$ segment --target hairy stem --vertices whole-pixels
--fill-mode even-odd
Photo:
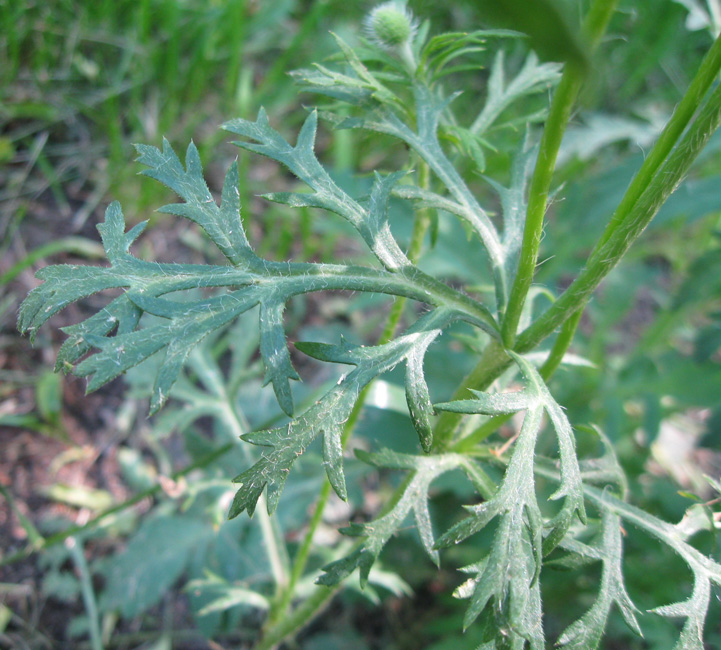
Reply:
[[[560,365],[572,341],[579,322],[583,313],[583,309],[580,310],[565,322],[561,331],[556,339],[547,359],[539,370],[540,374],[544,381],[548,381]],[[493,433],[500,427],[511,419],[513,415],[500,415],[491,417],[479,427],[468,435],[460,439],[451,446],[451,450],[458,453],[467,453]]]
[[[484,390],[508,368],[512,361],[498,341],[490,341],[477,365],[464,380],[452,396],[451,401],[467,399],[472,397],[468,389]],[[443,411],[437,420],[433,436],[434,450],[440,453],[450,450],[456,429],[464,414]]]
[[[661,134],[633,179],[600,239],[598,247],[607,242],[613,233],[627,217],[650,183],[658,169],[665,160],[697,111],[702,101],[715,79],[721,67],[721,37],[720,35],[704,58],[698,71]]]
[[[527,294],[530,288],[535,271],[550,186],[562,137],[565,131],[573,105],[578,94],[583,78],[581,70],[575,66],[568,65],[553,98],[547,122],[545,126],[538,156],[531,183],[522,244],[517,271],[510,295],[502,326],[503,343],[509,348],[513,347],[516,333]]]
[[[584,77],[584,71],[576,65],[567,64],[560,83],[554,95],[544,130],[530,188],[521,252],[518,265],[502,327],[503,340],[508,349],[513,347],[523,307],[535,273],[549,191],[561,142]],[[616,4],[615,0],[595,0],[586,19],[584,30],[593,50],[605,30]]]
[[[592,253],[585,267],[571,285],[541,317],[519,336],[515,350],[522,353],[530,350],[582,307],[599,284],[616,265],[633,243],[648,225],[661,207],[676,188],[697,156],[721,122],[721,85],[712,94],[696,120],[677,147],[656,174],[624,220],[615,226],[606,241],[600,242]]]
[[[541,376],[546,380],[552,376],[561,363],[572,341],[579,323],[585,309],[581,308],[564,323],[556,339],[548,357],[540,369]]]
[[[284,294],[289,297],[308,292],[307,280],[309,276],[318,276],[318,288],[313,290],[329,290],[338,289],[382,293],[399,297],[411,298],[435,306],[454,309],[465,315],[485,330],[496,336],[497,325],[489,310],[482,304],[463,293],[454,289],[411,265],[392,273],[364,267],[322,264],[288,263],[269,262],[264,266],[269,277],[253,277],[253,282],[260,285],[271,282]],[[234,281],[230,275],[227,280],[230,285]]]

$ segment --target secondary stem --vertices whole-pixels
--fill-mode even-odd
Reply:
[[[548,357],[539,372],[544,380],[548,381],[560,365],[573,339],[574,335],[584,310],[580,310],[565,322],[561,331],[556,339]],[[450,449],[458,453],[464,453],[469,451],[497,430],[501,426],[512,418],[512,415],[498,415],[490,418],[471,433],[455,442]]]
[[[556,339],[548,357],[540,369],[541,376],[546,380],[552,376],[562,361],[572,341],[579,323],[585,309],[581,308],[570,318],[564,324]]]

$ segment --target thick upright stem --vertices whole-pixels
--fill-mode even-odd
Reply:
[[[719,36],[703,60],[698,71],[661,134],[633,179],[599,241],[599,246],[607,242],[615,230],[625,219],[650,183],[655,173],[668,156],[681,135],[695,114],[721,68],[721,36]]]
[[[522,244],[517,271],[510,295],[502,327],[503,340],[506,347],[512,348],[526,297],[534,276],[543,228],[543,224],[551,182],[561,141],[583,78],[581,70],[574,66],[569,65],[564,72],[562,79],[554,95],[549,114],[545,127],[531,183]]]
[[[519,263],[502,326],[503,341],[508,349],[513,347],[523,307],[535,273],[549,191],[561,142],[583,80],[583,70],[577,66],[569,64],[565,69],[560,83],[554,95],[544,130],[531,183]],[[605,31],[616,4],[616,0],[595,0],[585,21],[584,30],[593,50]]]
[[[571,285],[541,317],[519,336],[515,350],[522,353],[531,349],[580,309],[601,281],[614,267],[650,222],[680,182],[697,156],[704,147],[721,122],[721,85],[712,94],[696,120],[680,143],[662,167],[657,172],[641,196],[623,221],[613,226],[608,238],[597,245],[583,270]],[[721,68],[721,58],[718,63]]]

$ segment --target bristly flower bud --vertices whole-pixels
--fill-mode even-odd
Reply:
[[[393,52],[400,56],[412,69],[416,69],[411,47],[412,42],[417,30],[417,23],[412,14],[407,8],[404,0],[391,0],[375,7],[367,16],[365,20],[365,30],[368,38],[382,48]]]
[[[365,23],[368,36],[383,48],[394,49],[409,41],[415,30],[414,20],[411,13],[406,9],[405,5],[395,0],[391,0],[375,7],[367,16]]]

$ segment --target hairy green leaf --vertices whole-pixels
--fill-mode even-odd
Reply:
[[[474,391],[477,399],[434,405],[437,410],[498,415],[527,411],[502,483],[496,493],[486,502],[468,508],[472,514],[458,523],[440,537],[436,547],[444,547],[461,541],[482,529],[496,517],[499,521],[487,561],[477,576],[465,619],[466,628],[491,604],[500,625],[506,620],[519,635],[531,641],[532,647],[543,647],[543,639],[540,612],[533,604],[539,599],[537,581],[542,567],[542,551],[549,552],[565,537],[575,515],[585,522],[582,485],[571,427],[563,412],[550,394],[538,372],[530,363],[518,355],[511,353],[526,379],[527,387],[519,393],[487,394]],[[542,415],[545,410],[557,432],[561,459],[561,487],[550,497],[554,499],[565,497],[563,505],[556,516],[545,523],[536,498],[534,475],[535,447],[542,424]],[[543,528],[549,529],[544,541]]]
[[[601,537],[596,546],[600,558],[604,562],[598,596],[593,606],[578,620],[567,628],[558,639],[558,645],[569,650],[595,650],[599,646],[612,605],[617,606],[626,622],[635,633],[642,637],[641,629],[636,618],[637,609],[626,592],[621,568],[622,564],[622,537],[620,517],[604,509],[602,516],[602,530]]]
[[[105,290],[116,290],[106,307],[64,331],[69,336],[58,353],[57,367],[86,377],[91,391],[156,354],[140,384],[152,384],[151,412],[157,411],[172,393],[186,408],[167,413],[158,435],[208,415],[218,418],[219,429],[260,447],[239,477],[229,516],[255,512],[265,490],[267,513],[274,512],[296,459],[319,437],[328,481],[341,499],[348,497],[342,455],[370,382],[404,363],[406,403],[424,453],[357,452],[360,459],[377,468],[406,471],[405,480],[375,518],[342,531],[359,539],[349,553],[326,566],[318,583],[333,586],[358,569],[363,586],[386,543],[412,514],[424,549],[437,565],[441,548],[459,542],[493,523],[491,543],[464,572],[471,576],[455,593],[468,601],[463,626],[477,625],[481,650],[545,650],[540,578],[544,556],[560,546],[550,562],[563,569],[601,562],[597,599],[558,639],[558,646],[575,650],[599,648],[611,609],[617,608],[633,632],[640,633],[636,611],[623,582],[623,521],[662,541],[686,562],[694,578],[692,593],[655,609],[656,614],[686,619],[674,650],[700,650],[713,589],[721,585],[721,567],[687,542],[697,531],[715,529],[711,505],[697,505],[675,527],[625,502],[626,480],[609,442],[598,432],[605,449],[600,457],[578,461],[572,425],[544,382],[567,349],[586,298],[643,228],[681,178],[719,122],[719,89],[699,107],[721,65],[721,39],[712,50],[650,157],[579,278],[517,341],[499,335],[499,323],[531,320],[533,298],[543,290],[531,287],[542,221],[531,219],[529,255],[522,249],[531,178],[548,178],[531,198],[545,197],[554,172],[551,160],[573,106],[587,57],[555,0],[526,2],[484,3],[488,17],[526,32],[541,55],[573,62],[564,73],[538,154],[530,124],[547,119],[541,96],[560,80],[560,68],[528,54],[512,76],[503,49],[497,48],[487,80],[486,101],[463,117],[441,84],[447,77],[482,67],[491,38],[519,38],[519,31],[475,31],[428,37],[430,26],[412,24],[403,52],[366,43],[354,49],[337,37],[340,54],[327,64],[295,73],[304,88],[330,98],[322,113],[338,128],[362,128],[390,135],[411,149],[405,171],[374,173],[367,196],[352,196],[335,182],[315,153],[318,112],[310,112],[292,146],[261,110],[256,120],[232,119],[224,128],[243,137],[238,146],[282,164],[309,189],[267,194],[266,199],[289,206],[331,211],[351,224],[377,260],[374,266],[269,261],[253,253],[242,224],[237,163],[229,167],[217,203],[204,178],[199,153],[191,142],[182,161],[169,145],[136,147],[145,173],[174,191],[181,200],[159,209],[196,223],[225,258],[220,264],[173,264],[143,261],[129,251],[146,223],[127,230],[119,203],[111,204],[99,229],[108,266],[53,265],[37,272],[42,283],[25,299],[19,313],[19,329],[33,335],[47,320],[72,303]],[[380,345],[297,343],[298,350],[319,360],[353,367],[295,419],[292,380],[298,379],[287,344],[282,314],[292,297],[327,289],[376,293],[398,298]],[[108,571],[108,607],[134,616],[157,601],[159,593],[183,571],[201,537],[195,530],[179,535],[180,552],[168,552],[169,517],[147,524]],[[272,575],[279,589],[273,600],[227,582],[206,613],[242,604],[269,610],[269,623],[259,647],[271,648],[298,629],[332,592],[322,589],[292,610],[328,492],[324,492],[292,570],[285,567],[283,543],[265,512],[258,513]],[[468,246],[478,246],[476,283],[486,283],[480,266],[488,261],[495,285],[495,313],[464,292],[427,275],[415,264],[429,218],[426,208],[459,217],[470,234]],[[465,339],[491,343],[453,401],[438,404],[438,427],[424,368],[427,350],[446,327],[459,320],[484,332]],[[450,143],[482,172],[496,152],[493,132],[521,132],[507,185],[486,178],[500,199],[500,211],[490,212],[445,147]],[[481,495],[465,517],[436,539],[428,507],[433,480],[459,468]],[[288,422],[250,433],[235,400],[245,379],[260,380],[262,367]],[[395,240],[391,197],[414,202],[418,210],[408,255]],[[152,559],[165,575],[122,588],[123,572],[138,562],[144,535]],[[589,44],[598,40],[615,4],[594,0],[583,27]],[[519,433],[498,453],[484,441],[500,424],[523,410]],[[564,325],[540,372],[522,355],[559,325]],[[467,387],[489,387],[514,362],[525,383],[517,392],[471,391]],[[714,294],[711,280],[698,290],[691,278],[675,308],[688,306]],[[407,297],[430,308],[398,337],[389,336],[412,310],[401,309]],[[545,420],[556,436],[558,459],[536,456]],[[222,332],[233,326],[229,372],[214,357]],[[551,496],[559,505],[540,506],[537,476],[559,486]],[[486,474],[478,459],[506,466],[499,485]],[[511,303],[516,318],[506,316],[510,286],[522,287]],[[586,501],[601,518],[586,523]],[[516,276],[519,259],[532,262]]]
[[[307,206],[324,208],[343,217],[357,229],[369,247],[387,269],[396,269],[410,264],[394,240],[387,223],[387,199],[390,188],[402,174],[395,174],[385,180],[377,175],[369,210],[364,208],[346,193],[334,182],[315,156],[314,147],[317,125],[317,114],[314,110],[307,118],[298,136],[296,146],[292,146],[270,125],[265,111],[261,110],[255,123],[238,118],[223,125],[224,130],[247,137],[252,142],[238,141],[234,143],[241,147],[263,155],[282,163],[296,176],[313,190],[311,194],[285,193],[268,194],[265,198],[296,207]]]
[[[524,495],[535,516],[540,517],[533,489],[533,465],[536,438],[540,431],[542,422],[541,415],[543,411],[547,413],[555,429],[559,445],[562,482],[560,487],[550,496],[551,500],[566,497],[559,513],[544,526],[550,530],[544,542],[544,549],[547,554],[559,543],[570,526],[574,515],[585,521],[582,484],[573,434],[567,418],[546,387],[539,373],[529,362],[519,355],[510,353],[520,368],[527,382],[527,387],[519,393],[487,394],[473,391],[478,399],[436,404],[435,409],[465,413],[480,413],[494,415],[508,414],[525,409],[527,413],[501,487],[497,495],[489,502],[473,508],[474,515],[460,522],[439,540],[439,544],[446,545],[459,542],[481,529],[491,520],[511,507],[519,507],[515,495]]]
[[[21,307],[18,322],[20,331],[34,333],[45,321],[72,302],[106,289],[121,288],[126,292],[112,301],[104,310],[65,330],[69,336],[58,356],[57,368],[67,369],[94,348],[98,349],[76,367],[77,374],[90,377],[87,390],[94,390],[155,353],[165,351],[164,360],[158,370],[151,405],[151,413],[162,407],[190,352],[205,336],[223,327],[244,312],[261,303],[261,354],[281,407],[290,415],[293,409],[289,380],[297,378],[288,354],[282,327],[282,309],[287,300],[301,293],[331,289],[370,291],[400,295],[456,310],[475,321],[480,314],[484,328],[495,331],[492,317],[483,306],[407,265],[401,252],[396,262],[405,267],[399,272],[377,271],[369,268],[336,265],[279,263],[262,260],[251,251],[242,230],[237,200],[237,167],[233,163],[226,177],[221,208],[215,204],[202,177],[195,148],[188,148],[187,172],[166,142],[163,152],[152,147],[139,147],[143,163],[156,166],[145,172],[179,192],[186,202],[163,210],[186,216],[202,226],[235,266],[173,264],[142,261],[130,254],[130,247],[146,225],[142,222],[126,233],[124,217],[118,202],[108,206],[105,223],[98,226],[111,267],[60,265],[43,268],[37,276],[45,282],[31,292]],[[356,216],[368,238],[379,250],[390,250],[383,242],[394,244],[386,221],[389,194],[400,174],[376,178],[368,210],[345,195],[328,190],[329,201],[352,201],[348,214]],[[241,130],[258,129],[277,159],[303,167],[312,151],[315,121],[307,122],[294,150],[259,118],[260,125],[245,122]],[[233,289],[209,298],[171,301],[165,294],[208,288]],[[140,327],[140,317],[144,312],[168,321]],[[314,177],[323,194],[330,179]]]
[[[282,314],[285,306],[283,301],[263,301],[260,306],[260,353],[267,367],[266,383],[272,382],[275,393],[279,403],[284,412],[291,417],[293,413],[293,400],[290,388],[289,379],[300,379],[292,365],[283,327]]]
[[[198,151],[192,141],[187,150],[185,170],[168,141],[163,139],[163,150],[147,145],[135,145],[139,154],[138,161],[150,167],[141,174],[154,178],[174,191],[184,202],[162,206],[158,211],[187,218],[196,223],[204,230],[219,249],[232,263],[239,264],[253,256],[243,228],[240,216],[240,203],[238,189],[238,171],[236,162],[231,166],[226,176],[223,188],[221,206],[217,205],[205,181]]]
[[[433,562],[438,565],[440,561],[438,551],[434,549],[434,538],[428,505],[430,483],[440,475],[457,468],[466,470],[472,463],[467,457],[455,454],[436,455],[425,457],[402,454],[385,449],[373,454],[357,450],[356,454],[363,461],[380,468],[410,470],[401,494],[384,514],[370,522],[361,524],[352,524],[341,532],[347,535],[364,538],[357,548],[347,556],[324,567],[324,574],[317,579],[318,584],[330,586],[337,584],[359,568],[361,586],[365,586],[371,569],[386,543],[398,531],[411,511],[424,548]]]
[[[703,650],[703,629],[710,602],[712,583],[721,587],[721,565],[687,543],[682,529],[665,522],[650,514],[613,496],[609,491],[584,484],[584,496],[603,512],[618,516],[661,541],[676,552],[686,563],[694,575],[694,587],[691,595],[687,600],[655,608],[653,612],[664,616],[686,618],[682,632],[673,650]],[[632,604],[621,593],[622,584],[620,573],[609,564],[608,572],[609,588],[628,624],[635,630]],[[618,551],[614,546],[618,541],[612,528],[607,530],[608,536],[603,538],[605,562],[612,562]],[[558,480],[557,472],[537,467],[537,473]],[[586,622],[571,630],[586,630],[590,623]],[[608,594],[600,594],[601,599],[608,601]]]
[[[257,463],[234,479],[239,486],[229,514],[232,518],[247,510],[251,515],[263,490],[267,485],[268,512],[275,510],[288,474],[294,462],[317,436],[322,435],[324,463],[329,480],[335,491],[343,499],[347,498],[342,463],[342,438],[343,429],[361,390],[373,379],[392,368],[415,352],[422,354],[428,346],[457,315],[446,310],[438,309],[423,316],[402,336],[386,344],[368,347],[343,344],[337,346],[317,343],[298,343],[297,347],[307,354],[323,361],[356,365],[355,369],[343,378],[322,398],[306,412],[283,427],[244,435],[246,441],[269,447]]]
[[[487,132],[505,110],[520,99],[526,96],[545,92],[560,80],[560,66],[553,63],[539,63],[538,59],[534,53],[529,54],[522,68],[509,82],[506,79],[504,50],[499,50],[495,57],[488,83],[487,98],[482,110],[469,127],[470,133],[479,136]]]

